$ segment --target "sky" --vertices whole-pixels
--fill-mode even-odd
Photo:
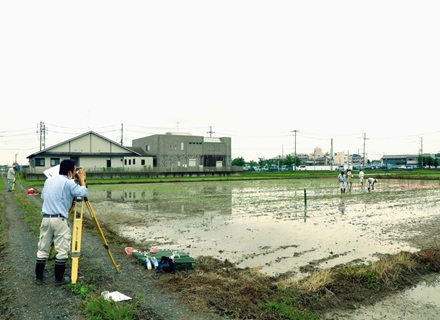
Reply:
[[[440,151],[439,107],[440,103],[440,1],[227,1],[27,1],[0,1],[0,164],[28,164],[28,155],[91,130],[130,147],[132,140],[150,135],[176,132],[215,137],[232,137],[232,159],[242,157],[247,161],[271,158],[296,153],[312,154],[317,147],[326,152],[365,153],[368,159],[375,160],[385,155],[435,153]]]

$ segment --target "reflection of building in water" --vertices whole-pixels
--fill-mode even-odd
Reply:
[[[146,202],[145,210],[166,213],[189,214],[187,213],[202,214],[209,212],[215,212],[221,214],[232,214],[232,188],[226,184],[189,184],[182,189],[183,184],[179,183],[177,186],[170,184],[168,188],[158,190],[148,185],[145,189],[139,190],[139,185],[136,186],[136,190],[131,190],[125,186],[123,190],[113,186],[111,190],[104,190],[89,189],[89,200],[96,201],[133,202]]]

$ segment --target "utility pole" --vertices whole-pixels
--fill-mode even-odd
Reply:
[[[291,132],[294,132],[295,137],[294,142],[295,140],[294,147],[294,154],[295,168],[295,172],[296,170],[296,162],[297,164],[296,160],[297,156],[296,145],[296,138],[298,130],[294,130]]]
[[[210,135],[211,138],[212,136],[212,134],[216,132],[213,132],[212,130],[212,126],[208,127],[211,129],[206,133],[209,133]]]
[[[365,159],[366,155],[365,150],[366,137],[366,133],[364,133],[364,137],[363,150],[363,156],[362,165],[362,169],[366,168],[365,167]]]
[[[331,138],[331,147],[330,162],[331,170],[333,170],[334,159],[333,146],[333,138]]]
[[[123,123],[121,123],[121,139],[120,144],[123,145]]]
[[[44,122],[40,121],[39,128],[39,133],[40,147],[40,151],[44,149],[45,149],[46,131],[46,127]]]

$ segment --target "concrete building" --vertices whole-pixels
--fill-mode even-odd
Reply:
[[[230,167],[232,162],[231,155],[231,138],[227,137],[216,138],[212,137],[195,136],[188,133],[173,132],[169,132],[165,134],[158,134],[133,140],[132,144],[134,148],[141,150],[144,154],[153,158],[153,166],[159,168],[225,168]]]

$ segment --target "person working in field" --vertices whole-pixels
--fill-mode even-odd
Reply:
[[[362,169],[360,169],[359,174],[359,181],[362,188],[363,188],[364,182],[364,173]]]
[[[371,177],[367,179],[368,187],[368,192],[371,192],[369,191],[374,190],[374,186],[377,181],[378,183],[378,180],[374,178],[371,178]]]
[[[338,174],[338,178],[339,186],[341,191],[341,195],[343,193],[345,193],[346,189],[346,177],[344,171],[341,171],[339,175]]]
[[[351,191],[352,187],[352,179],[353,175],[351,169],[347,169],[346,178],[346,183],[348,187],[349,191]]]
[[[15,182],[15,178],[17,169],[17,165],[15,164],[13,164],[11,168],[10,167],[7,173],[8,191],[8,192],[12,192],[14,183]]]

